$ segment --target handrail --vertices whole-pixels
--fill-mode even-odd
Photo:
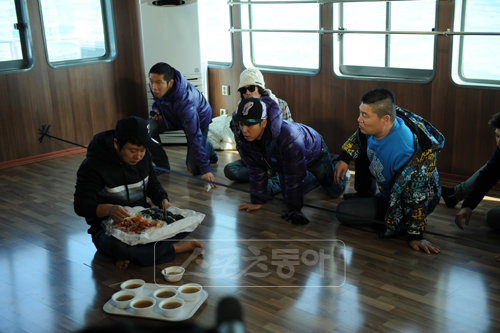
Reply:
[[[255,0],[257,1],[230,1],[226,2],[231,6],[236,5],[242,5],[265,4],[320,4],[337,3],[360,2],[370,2],[377,1],[384,2],[391,1],[389,2],[404,1],[414,1],[412,0],[305,0],[273,1],[261,1]]]
[[[472,36],[470,35],[491,36],[500,36],[500,32],[461,32],[451,31],[449,28],[445,31],[384,31],[362,30],[345,30],[341,29],[337,30],[314,29],[310,30],[266,29],[245,29],[235,28],[231,27],[228,31],[232,33],[237,32],[266,32],[289,33],[307,33],[330,34],[338,33],[339,34],[370,34],[399,35],[403,34],[410,35],[440,35],[444,36],[457,35]]]

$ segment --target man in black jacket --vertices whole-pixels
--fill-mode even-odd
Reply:
[[[101,222],[110,217],[117,223],[130,216],[124,206],[134,207],[135,206],[150,207],[147,201],[148,197],[156,205],[164,209],[170,206],[167,193],[155,176],[150,156],[146,149],[146,145],[151,139],[148,132],[146,120],[136,117],[128,117],[118,121],[115,129],[96,134],[89,145],[86,158],[82,163],[78,171],[74,200],[74,209],[77,214],[85,218],[90,227],[88,231],[92,235],[92,240],[98,251],[104,254],[118,259],[117,264],[120,268],[126,268],[131,261],[141,265],[152,265],[173,260],[176,253],[191,251],[197,248],[202,248],[202,243],[195,241],[176,242],[174,240],[140,245],[130,246],[113,237],[106,234]]]
[[[456,216],[456,223],[459,228],[463,229],[463,222],[468,226],[472,212],[491,188],[493,187],[500,178],[500,112],[493,115],[488,124],[495,129],[496,144],[497,146],[494,153],[488,162],[472,176],[468,179],[452,188],[443,187],[443,198],[449,208],[453,207],[459,202],[463,200],[462,207]],[[492,228],[500,230],[500,206],[489,210],[486,217],[487,222]]]
[[[443,187],[442,197],[449,208],[453,207],[462,200],[464,200],[460,210],[456,215],[455,222],[460,229],[464,229],[463,224],[468,225],[473,211],[482,200],[487,193],[497,182],[500,178],[500,112],[493,115],[488,124],[495,129],[496,147],[495,151],[489,161],[480,169],[465,181],[452,188]],[[489,210],[486,215],[486,221],[489,226],[496,230],[500,230],[500,207],[496,207]],[[496,256],[497,261],[500,261],[500,256]]]

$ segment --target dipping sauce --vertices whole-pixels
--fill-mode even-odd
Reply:
[[[184,293],[195,293],[200,291],[200,289],[195,287],[189,287],[182,289],[181,292]]]
[[[142,286],[141,284],[131,284],[126,286],[125,285],[125,289],[134,289],[138,288]]]
[[[163,303],[162,308],[167,309],[174,309],[179,307],[183,305],[182,304],[178,302],[168,302],[164,304]]]
[[[132,295],[121,295],[123,296],[119,296],[119,297],[115,299],[118,301],[127,301],[132,299],[133,298],[135,297]]]
[[[171,297],[175,295],[175,292],[168,290],[164,291],[163,291],[157,294],[156,293],[156,297],[161,298],[167,298]]]
[[[149,307],[153,305],[153,302],[152,302],[148,300],[142,300],[133,304],[133,307],[138,308],[145,308]]]

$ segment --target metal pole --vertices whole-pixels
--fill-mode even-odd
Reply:
[[[231,28],[228,30],[232,33],[237,32],[264,32],[287,33],[307,33],[330,34],[338,33],[339,34],[373,34],[396,35],[440,35],[444,36],[457,35],[469,36],[473,35],[484,36],[500,36],[500,32],[454,32],[449,29],[445,31],[393,31],[353,30],[327,30],[323,29],[313,30],[298,30],[276,29],[241,29]]]

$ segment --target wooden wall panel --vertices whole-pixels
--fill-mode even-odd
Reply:
[[[379,86],[391,89],[395,94],[398,105],[419,114],[433,123],[446,137],[445,148],[440,152],[438,160],[439,171],[464,177],[470,175],[488,160],[495,147],[493,130],[486,125],[492,114],[500,111],[500,89],[483,89],[455,86],[450,79],[450,53],[451,37],[437,36],[436,73],[434,78],[429,84],[338,79],[332,72],[331,63],[331,52],[332,48],[331,35],[322,35],[321,71],[316,76],[281,74],[263,72],[266,84],[277,96],[286,100],[290,107],[294,120],[310,125],[323,135],[331,151],[338,152],[343,142],[356,128],[356,122],[361,95],[368,90]],[[239,79],[239,75],[242,69],[240,33],[234,33],[235,57],[233,66],[228,69],[209,68],[210,101],[214,110],[227,105],[220,97],[220,85],[232,82],[235,92]],[[439,6],[438,29],[442,31],[451,27],[452,5],[450,1],[440,0]],[[331,22],[331,5],[323,5],[323,22]],[[233,18],[238,18],[238,6],[233,6]],[[239,100],[239,96],[234,96],[233,110]],[[239,20],[234,22],[234,27],[239,27]]]
[[[0,144],[0,162],[14,160],[72,148],[70,145],[53,140],[44,140],[43,144],[38,143],[38,130],[42,124],[51,124],[51,134],[86,145],[95,133],[114,127],[116,120],[128,115],[147,116],[147,105],[140,25],[140,5],[138,1],[123,1],[113,0],[113,7],[116,32],[117,56],[114,61],[97,64],[55,69],[49,66],[46,61],[39,12],[38,1],[27,2],[33,42],[34,66],[27,71],[0,75],[0,129],[2,137]],[[436,74],[431,83],[423,84],[339,79],[333,75],[330,61],[332,50],[331,35],[326,34],[321,37],[321,71],[315,76],[264,73],[266,84],[275,94],[288,102],[295,120],[312,126],[322,134],[332,152],[337,152],[345,139],[355,130],[360,96],[372,87],[383,86],[395,91],[398,104],[427,118],[446,136],[446,144],[439,157],[439,168],[441,172],[465,176],[471,174],[486,161],[494,150],[493,132],[486,123],[493,113],[500,111],[500,90],[457,87],[449,79],[449,49],[452,37],[437,37]],[[235,111],[239,98],[237,87],[243,66],[241,58],[241,37],[239,33],[233,33],[234,63],[230,68],[210,68],[208,72],[209,98],[215,116],[219,116],[219,108]],[[451,16],[452,4],[448,1],[439,1],[438,30],[445,30],[451,26]],[[322,22],[331,22],[331,4],[324,4]],[[222,96],[220,88],[223,83],[231,86],[231,96]],[[239,12],[234,5],[232,16],[235,27],[239,27]]]
[[[96,64],[83,65],[56,69],[48,65],[45,54],[38,1],[27,1],[28,12],[33,44],[34,66],[26,71],[8,74],[0,74],[0,129],[2,137],[0,144],[0,162],[9,161],[72,148],[74,146],[54,140],[46,139],[40,144],[38,140],[38,130],[42,124],[51,124],[50,134],[75,142],[86,145],[95,133],[114,127],[117,120],[128,115],[148,116],[143,61],[139,1],[123,1],[113,0],[113,12],[115,23],[117,55],[113,61]]]

